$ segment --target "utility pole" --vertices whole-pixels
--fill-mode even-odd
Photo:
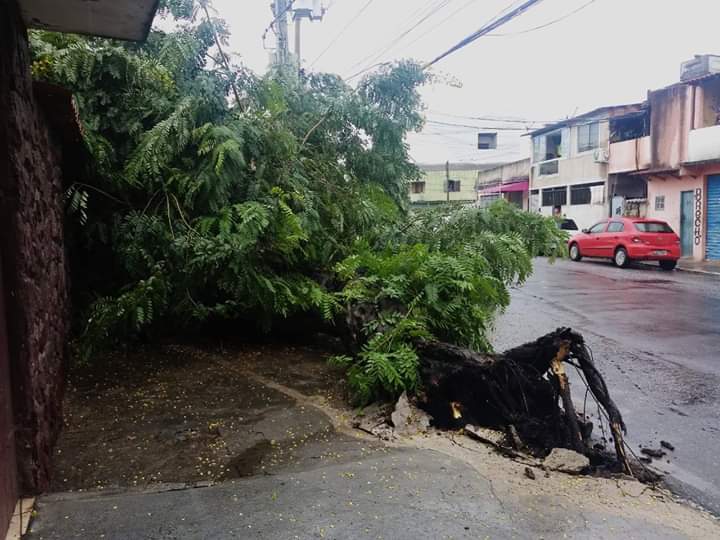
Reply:
[[[287,66],[289,59],[288,28],[288,23],[287,18],[289,9],[288,4],[288,0],[275,0],[273,4],[273,9],[275,16],[275,24],[277,39],[277,58],[276,63],[280,66]]]
[[[302,61],[301,52],[301,35],[302,17],[295,15],[295,54],[298,60],[298,65],[300,65]]]
[[[447,202],[451,201],[450,200],[450,162],[446,160],[446,194]]]

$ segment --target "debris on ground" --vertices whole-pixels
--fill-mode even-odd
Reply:
[[[410,402],[405,391],[399,398],[391,415],[391,420],[396,435],[405,436],[412,436],[421,433],[427,433],[431,423],[431,419],[427,413],[413,406]]]
[[[594,399],[606,418],[615,448],[617,472],[635,475],[624,447],[625,426],[621,414],[611,398],[604,379],[596,367],[581,335],[568,328],[561,328],[537,340],[499,354],[483,354],[447,343],[425,341],[417,344],[423,392],[417,404],[432,416],[434,426],[446,429],[459,429],[469,424],[505,432],[510,448],[523,449],[537,458],[543,458],[554,449],[571,449],[594,464],[608,462],[608,454],[597,447],[591,436],[593,425],[574,408],[565,366],[577,368],[590,396]]]
[[[526,477],[532,480],[536,480],[536,476],[533,470],[529,467],[525,467],[524,469],[524,473]]]
[[[388,419],[391,414],[390,407],[386,404],[380,404],[376,403],[369,406],[357,413],[350,425],[356,429],[377,437],[382,440],[389,441],[395,437],[395,432],[392,426],[389,424]]]
[[[645,448],[642,448],[640,452],[652,458],[656,458],[658,459],[664,457],[667,453],[660,449]]]
[[[674,451],[675,449],[674,445],[666,441],[662,440],[660,442],[661,447],[662,447],[670,451]]]
[[[554,448],[551,452],[545,459],[543,463],[546,468],[571,474],[579,474],[585,471],[590,465],[590,461],[588,457],[575,451],[563,448]]]

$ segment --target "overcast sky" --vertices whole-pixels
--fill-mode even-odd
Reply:
[[[519,125],[479,120],[464,117],[509,117],[532,121],[548,121],[578,114],[600,106],[643,101],[648,90],[671,84],[679,80],[680,63],[699,53],[720,53],[720,0],[596,0],[568,18],[538,30],[522,32],[553,21],[586,4],[590,0],[545,0],[495,32],[501,36],[483,37],[435,66],[435,72],[463,83],[461,88],[440,83],[422,89],[429,121],[487,127]],[[377,62],[403,58],[430,60],[518,1],[510,0],[323,0],[328,9],[322,22],[303,23],[303,66],[307,69],[337,73],[346,77]],[[500,131],[497,151],[477,151],[477,129],[428,123],[423,132],[409,136],[412,156],[420,163],[505,161],[529,155],[529,142],[517,132]],[[271,0],[212,0],[217,12],[230,24],[232,50],[244,64],[260,74],[267,69],[270,51],[263,48],[261,36],[272,19]],[[275,34],[268,32],[266,47],[274,47]],[[398,37],[411,29],[426,15],[431,15],[399,41]]]

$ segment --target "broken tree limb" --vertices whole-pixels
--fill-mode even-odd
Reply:
[[[577,415],[572,400],[568,378],[564,368],[564,363],[569,357],[571,341],[563,341],[560,345],[558,352],[553,359],[551,363],[551,370],[556,379],[566,415],[568,425],[570,432],[573,449],[579,452],[583,452],[585,447],[578,422]]]
[[[567,328],[562,328],[535,341],[507,351],[502,354],[483,354],[450,344],[436,341],[424,341],[415,345],[420,359],[420,373],[424,388],[418,404],[433,416],[435,426],[457,428],[471,424],[506,430],[512,426],[519,439],[537,454],[543,454],[556,447],[569,448],[589,456],[597,455],[591,446],[587,432],[591,425],[577,416],[570,391],[570,386],[564,365],[576,359],[585,376],[589,389],[607,414],[613,435],[618,462],[626,473],[632,474],[625,451],[622,432],[625,428],[621,414],[610,397],[604,380],[592,361],[581,335]],[[562,409],[558,403],[558,396],[562,404]]]
[[[587,384],[591,392],[606,412],[609,422],[618,461],[622,464],[624,472],[629,475],[633,475],[625,449],[623,434],[627,432],[621,413],[611,398],[604,379],[593,362],[592,356],[579,333],[571,348],[573,357],[577,359],[584,375]]]

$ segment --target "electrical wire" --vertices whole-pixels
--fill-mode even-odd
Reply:
[[[557,120],[537,120],[515,117],[507,117],[490,115],[482,116],[475,116],[459,115],[432,110],[427,110],[428,113],[447,117],[468,120],[474,120],[498,122],[509,123],[536,124],[550,124],[557,123]]]
[[[345,78],[347,82],[377,67],[389,64],[391,62],[378,62],[363,69],[346,78]],[[495,19],[502,16],[508,12],[521,2],[523,0],[515,0],[507,6],[492,18]],[[463,6],[441,22],[431,31],[435,30],[446,21],[451,18],[457,13],[469,5],[469,3]],[[373,54],[370,55],[352,66],[353,68],[369,58],[373,57]],[[418,41],[420,39],[417,39],[407,46],[408,47]],[[378,58],[379,55],[374,55],[374,58]],[[427,33],[421,36],[427,35]],[[383,53],[387,51],[384,50]]]
[[[405,50],[410,47],[428,35],[433,33],[439,29],[444,23],[451,19],[456,15],[467,8],[478,0],[469,0],[468,2],[453,12],[447,17],[441,21],[436,25],[405,46]]]
[[[527,0],[526,2],[498,18],[487,23],[475,32],[471,34],[446,51],[441,54],[423,66],[426,69],[434,65],[455,52],[469,45],[481,37],[506,24],[526,11],[541,2],[543,0]]]
[[[402,33],[387,44],[381,47],[369,55],[360,60],[351,66],[351,69],[368,61],[373,62],[378,59],[391,50],[402,40],[425,22],[450,4],[454,0],[442,0],[436,5],[431,7],[430,11],[425,14],[409,28]],[[346,79],[349,80],[368,71],[380,64],[373,64],[354,74]]]
[[[496,131],[528,131],[528,129],[524,127],[500,126],[482,126],[463,124],[429,120],[425,123],[434,125],[454,127],[463,127],[471,129],[498,130]]]
[[[488,34],[488,37],[507,37],[520,35],[530,33],[538,30],[543,29],[563,21],[588,7],[598,0],[589,0],[589,1],[568,13],[560,17],[538,26],[526,29],[518,32],[495,34]]]
[[[343,28],[331,41],[323,51],[311,62],[309,67],[312,68],[316,62],[320,60],[332,47],[357,20],[370,6],[375,0],[369,0],[350,20]]]

